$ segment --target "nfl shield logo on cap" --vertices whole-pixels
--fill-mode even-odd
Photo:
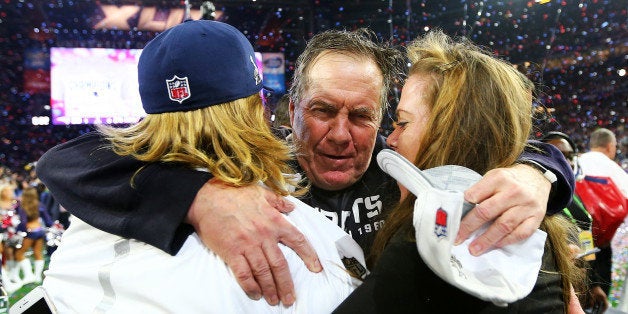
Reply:
[[[169,98],[174,101],[178,101],[180,103],[189,98],[191,93],[189,88],[188,77],[180,78],[175,75],[172,79],[166,80]]]
[[[434,231],[435,235],[439,238],[446,237],[447,235],[447,219],[448,215],[446,211],[441,208],[440,208],[436,211],[436,215]]]

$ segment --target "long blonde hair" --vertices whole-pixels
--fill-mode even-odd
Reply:
[[[27,221],[30,222],[38,220],[40,216],[39,211],[39,207],[40,203],[39,198],[39,194],[36,189],[37,188],[32,187],[28,187],[23,190],[21,196],[20,205],[21,209],[25,212],[27,217]]]
[[[532,111],[530,81],[508,63],[493,57],[464,38],[457,42],[439,30],[434,30],[408,45],[408,56],[411,62],[410,75],[421,75],[433,79],[427,88],[427,102],[431,112],[425,127],[426,131],[418,141],[419,151],[417,156],[408,156],[419,169],[426,169],[443,165],[462,165],[484,175],[490,169],[512,165],[523,152],[532,127]],[[391,212],[382,231],[376,237],[369,263],[375,263],[390,240],[400,229],[407,239],[414,239],[412,224],[414,196],[410,195]],[[566,241],[552,244],[557,259],[571,260],[571,256],[562,255],[568,247]],[[564,231],[554,227],[554,222],[543,223],[550,234],[562,236]],[[571,267],[560,270],[565,274],[564,278],[571,278]],[[569,262],[558,262],[562,267]]]
[[[129,155],[144,162],[169,162],[185,164],[191,168],[205,168],[218,179],[234,186],[242,186],[262,182],[276,193],[287,195],[291,186],[298,184],[287,174],[293,174],[293,170],[288,166],[287,161],[291,159],[291,150],[285,142],[272,135],[259,94],[255,94],[244,98],[218,105],[190,111],[150,114],[135,125],[125,128],[99,127],[99,131],[110,141],[113,149],[118,154],[124,156]]]

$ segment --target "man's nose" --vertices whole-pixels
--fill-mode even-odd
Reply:
[[[337,144],[343,144],[352,140],[352,137],[350,131],[350,124],[349,120],[345,117],[337,117],[330,122],[329,129],[327,136],[327,139]]]

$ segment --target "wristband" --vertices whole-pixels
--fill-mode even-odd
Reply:
[[[528,165],[540,171],[543,175],[552,185],[556,182],[557,182],[557,176],[551,171],[539,163],[533,160],[527,159],[522,159],[517,161],[517,163],[522,164]]]

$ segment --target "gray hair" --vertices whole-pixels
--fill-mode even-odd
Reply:
[[[615,139],[615,134],[611,131],[605,128],[600,128],[592,132],[589,140],[589,144],[590,148],[606,147],[609,143],[612,143]]]
[[[377,37],[373,31],[362,28],[354,31],[338,30],[328,30],[314,36],[308,43],[304,51],[298,58],[296,62],[295,71],[292,85],[289,91],[290,99],[295,103],[300,102],[306,89],[309,84],[309,71],[313,62],[321,53],[329,51],[350,54],[367,58],[375,62],[382,73],[383,79],[383,85],[380,94],[381,115],[388,107],[388,94],[393,85],[400,82],[405,72],[403,67],[404,61],[403,54],[398,50],[387,44],[382,43],[376,40]]]

